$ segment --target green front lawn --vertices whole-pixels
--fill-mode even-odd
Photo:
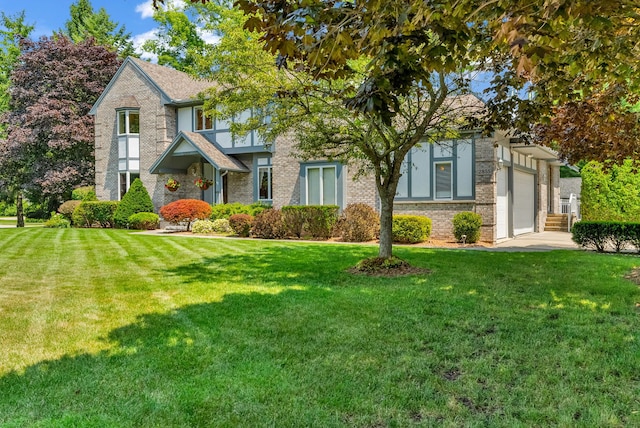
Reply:
[[[393,426],[640,426],[640,316],[635,302],[640,302],[640,289],[622,277],[640,262],[636,256],[601,255],[577,251],[522,253],[396,248],[396,255],[433,272],[427,275],[388,279],[352,276],[344,271],[362,258],[377,255],[376,246],[341,245],[146,235],[117,230],[33,229],[0,229],[0,426],[114,426],[378,427]]]

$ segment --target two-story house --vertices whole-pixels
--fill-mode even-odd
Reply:
[[[201,199],[210,203],[239,202],[246,204],[259,201],[275,205],[334,204],[344,208],[350,203],[363,202],[377,209],[379,204],[373,176],[354,179],[355,171],[339,162],[298,160],[293,156],[294,140],[283,136],[268,146],[253,132],[242,138],[234,137],[230,131],[230,122],[204,115],[198,94],[214,83],[193,78],[182,72],[133,58],[127,58],[90,111],[95,118],[96,194],[102,200],[119,200],[138,176],[149,191],[156,209],[174,200],[185,198]],[[548,212],[559,212],[559,165],[555,153],[543,147],[519,144],[502,135],[486,138],[471,131],[460,139],[414,148],[406,160],[394,207],[395,212],[428,215],[433,221],[433,237],[451,238],[453,216],[459,211],[475,211],[483,217],[482,240],[491,242],[542,229]],[[181,182],[181,187],[174,193],[163,187],[169,177]],[[210,179],[214,184],[205,190],[194,186],[194,180],[201,177]],[[236,120],[246,120],[251,111]]]

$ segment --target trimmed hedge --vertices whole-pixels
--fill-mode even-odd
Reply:
[[[463,236],[465,237],[464,241],[467,243],[476,243],[480,238],[480,231],[482,224],[482,217],[476,213],[467,211],[458,213],[453,217],[453,233],[457,241],[459,242],[463,241]]]
[[[128,220],[128,226],[130,229],[141,230],[154,230],[159,228],[159,217],[157,214],[150,212],[140,212],[131,215]]]
[[[240,203],[235,203],[217,204],[212,206],[212,212],[210,218],[211,220],[222,219],[228,219],[235,214],[247,214],[253,216],[255,216],[261,212],[271,207],[258,202],[249,205],[245,205]]]
[[[289,236],[294,236],[298,238],[302,237],[307,220],[308,214],[307,206],[295,206],[284,206],[281,210],[283,222]]]
[[[432,222],[430,218],[424,216],[410,215],[394,215],[393,218],[392,232],[393,242],[406,243],[410,244],[424,242],[428,240],[431,234]]]
[[[599,252],[603,252],[610,248],[617,252],[621,251],[629,246],[633,246],[640,254],[640,223],[596,221],[581,221],[574,224],[572,228],[572,240],[584,248],[593,249]]]
[[[336,205],[316,205],[314,206],[307,206],[306,210],[307,214],[306,223],[306,230],[313,239],[329,239],[332,235],[333,229],[336,224],[338,219],[339,207]]]
[[[72,223],[77,227],[92,227],[96,226],[106,228],[111,228],[114,224],[114,214],[117,208],[118,202],[116,201],[83,201],[74,211],[72,217]]]
[[[287,236],[287,229],[283,221],[281,210],[275,209],[269,209],[263,211],[257,215],[255,217],[251,231],[253,237],[267,239],[281,239]]]
[[[350,242],[365,242],[375,239],[379,232],[379,216],[371,206],[363,203],[354,203],[347,206],[343,212],[339,222],[339,233],[343,241]]]
[[[248,237],[250,234],[254,218],[254,217],[248,214],[233,214],[229,219],[229,224],[232,229],[238,236],[243,237]]]
[[[78,200],[69,200],[60,205],[59,209],[58,207],[58,212],[71,222],[72,220],[73,213],[77,207],[81,204],[82,201]]]

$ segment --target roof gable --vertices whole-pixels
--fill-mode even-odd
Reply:
[[[215,82],[196,79],[186,73],[131,57],[127,57],[91,109],[89,115],[95,115],[97,108],[114,85],[120,78],[124,70],[128,67],[132,67],[137,71],[154,87],[158,90],[161,95],[163,103],[168,104],[177,104],[198,101],[198,94],[213,86]]]

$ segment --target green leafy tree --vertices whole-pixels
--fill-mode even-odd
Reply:
[[[158,25],[155,39],[147,40],[141,50],[154,54],[158,57],[158,63],[199,77],[208,73],[202,60],[206,56],[212,45],[207,44],[203,37],[203,30],[211,26],[207,19],[212,18],[217,21],[215,15],[206,11],[216,9],[216,5],[211,4],[206,6],[199,5],[183,8],[178,8],[174,5],[155,11],[154,18]]]
[[[61,31],[70,38],[73,42],[77,43],[85,40],[89,37],[95,38],[98,45],[107,46],[116,50],[120,58],[124,58],[128,56],[135,56],[135,52],[131,38],[131,33],[127,32],[125,26],[112,21],[105,9],[101,7],[96,13],[94,10],[90,0],[79,0],[70,6],[70,14],[71,18],[65,23],[65,28]]]
[[[114,222],[117,227],[124,228],[128,227],[130,216],[137,213],[146,212],[152,213],[154,209],[152,201],[147,190],[140,179],[136,178],[119,203],[114,215]]]
[[[94,184],[94,130],[93,119],[88,112],[117,70],[120,64],[115,53],[102,46],[96,46],[93,39],[75,44],[62,35],[49,38],[44,37],[37,41],[26,39],[21,40],[21,54],[11,75],[11,99],[9,111],[3,114],[2,121],[8,125],[6,138],[0,139],[0,188],[11,188],[11,193],[19,197],[24,193],[31,202],[48,205],[47,212],[54,211],[61,202],[69,198],[72,189],[78,186]]]
[[[32,31],[34,27],[25,23],[25,13],[22,12],[14,16],[9,16],[0,11],[0,23],[2,28],[0,28],[0,114],[8,111],[10,96],[9,91],[11,74],[15,64],[20,54],[19,39],[28,37]],[[0,123],[0,135],[2,135],[6,126],[4,123]]]
[[[581,200],[581,212],[583,220],[602,221],[623,221],[640,222],[640,175],[639,171],[640,163],[628,159],[620,164],[605,165],[596,161],[589,162],[581,170],[582,179]]]

